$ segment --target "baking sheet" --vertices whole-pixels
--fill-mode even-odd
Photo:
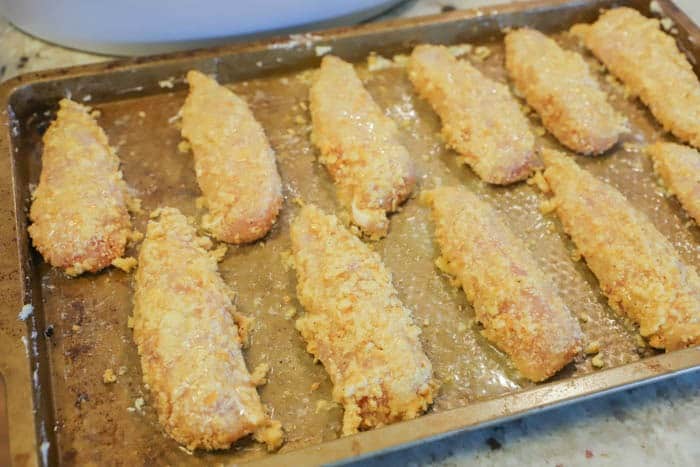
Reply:
[[[181,151],[177,113],[186,95],[181,76],[192,66],[214,74],[247,101],[264,128],[276,153],[286,201],[279,219],[268,237],[253,245],[230,248],[219,269],[225,280],[237,291],[239,312],[255,318],[250,347],[244,352],[249,369],[265,361],[271,368],[268,384],[260,389],[261,397],[284,426],[288,440],[277,455],[337,439],[343,410],[331,402],[331,385],[322,367],[307,352],[290,316],[290,307],[304,313],[295,298],[295,273],[284,265],[290,248],[288,225],[297,208],[295,198],[316,203],[326,210],[339,213],[334,188],[309,141],[310,117],[306,109],[310,76],[307,57],[285,70],[276,59],[258,63],[251,54],[252,69],[271,69],[260,77],[236,76],[234,69],[219,61],[165,60],[166,71],[145,78],[161,85],[141,88],[138,79],[113,78],[112,89],[73,86],[74,98],[91,102],[100,113],[99,122],[120,155],[125,181],[143,201],[144,214],[134,216],[135,227],[144,232],[148,212],[160,206],[176,206],[188,215],[199,216],[195,200],[200,195],[194,176],[192,155]],[[30,289],[46,347],[40,351],[46,377],[36,376],[45,401],[41,420],[48,424],[49,453],[63,464],[190,465],[258,459],[267,455],[263,447],[247,439],[235,444],[231,450],[213,453],[188,453],[162,433],[142,382],[138,357],[127,322],[132,306],[132,276],[111,268],[99,274],[70,279],[45,264],[37,253],[31,250],[28,267]],[[554,217],[541,215],[538,204],[545,198],[525,182],[506,188],[485,186],[445,148],[439,136],[439,121],[426,102],[416,96],[402,66],[369,71],[364,60],[371,49],[388,56],[409,49],[360,39],[350,58],[356,58],[361,79],[380,106],[400,124],[401,136],[417,167],[420,191],[439,185],[464,184],[487,199],[505,216],[514,232],[523,238],[542,268],[551,274],[570,308],[576,314],[588,341],[599,341],[606,368],[617,367],[657,354],[641,342],[633,326],[609,310],[593,276],[583,263],[571,260],[572,246]],[[412,198],[392,219],[388,238],[372,244],[393,274],[399,294],[423,329],[422,344],[442,385],[430,413],[449,415],[459,408],[533,387],[518,376],[508,359],[484,339],[461,290],[456,290],[432,263],[437,255],[427,210]],[[687,264],[700,265],[699,233],[676,201],[664,194],[651,171],[650,161],[640,150],[641,145],[663,136],[659,127],[640,103],[625,96],[624,88],[601,72],[598,76],[615,107],[630,119],[632,130],[608,155],[598,158],[575,157],[580,164],[620,189],[671,240]],[[13,141],[17,173],[15,178],[24,209],[28,206],[26,194],[40,174],[41,136],[53,117],[56,101],[39,95],[34,102],[22,101],[29,118],[15,119],[19,126]],[[487,75],[505,83],[501,37],[486,33],[503,25],[473,22],[484,28],[470,42],[489,51],[464,55]],[[570,380],[593,372],[589,358],[579,358],[552,380],[562,385],[580,384],[580,394],[615,387],[614,383],[586,386],[586,378]],[[436,40],[437,28],[422,36],[418,24],[410,42]],[[554,35],[565,48],[583,51],[566,33]],[[277,53],[312,47],[297,38],[290,46],[273,48]],[[109,368],[120,375],[116,384],[104,385],[101,374]],[[538,136],[538,145],[559,147],[550,136]],[[453,21],[454,39],[460,39],[458,30],[472,23]],[[481,421],[496,419],[510,414],[484,413]],[[533,132],[542,133],[539,121],[532,115]],[[307,450],[311,462],[327,459]],[[580,7],[579,16],[590,16],[593,10]],[[336,52],[342,54],[350,46],[339,42]],[[675,370],[671,368],[657,368],[655,375]],[[173,80],[156,80],[168,71]],[[600,69],[588,53],[584,55],[596,69]],[[543,404],[533,397],[530,409]],[[355,455],[366,450],[360,440]],[[527,21],[537,27],[537,15]],[[76,83],[87,82],[88,74]]]

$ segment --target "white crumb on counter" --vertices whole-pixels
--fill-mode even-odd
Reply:
[[[43,465],[49,465],[48,462],[48,452],[50,447],[50,443],[47,441],[43,441],[40,446],[40,448],[42,459]]]
[[[18,319],[22,321],[25,321],[32,315],[34,308],[32,304],[25,304],[21,309],[21,310],[18,315]]]
[[[315,52],[316,56],[322,56],[332,51],[332,46],[322,45],[320,45],[315,47]]]
[[[174,86],[174,77],[170,77],[164,80],[160,80],[158,83],[159,87],[164,88],[172,89]]]
[[[21,336],[20,340],[21,340],[24,346],[26,356],[29,356],[29,345],[28,340],[26,336]]]

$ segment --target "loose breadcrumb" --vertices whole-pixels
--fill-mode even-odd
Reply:
[[[473,50],[472,57],[477,61],[483,61],[487,59],[492,53],[490,49],[488,47],[484,46],[478,46]]]
[[[551,198],[553,199],[547,199],[540,202],[540,211],[543,215],[547,215],[555,210],[557,206],[556,199]]]
[[[527,184],[536,186],[542,193],[549,193],[550,189],[545,179],[542,174],[542,171],[537,171],[534,175],[527,180]]]
[[[604,361],[602,353],[598,353],[591,359],[591,363],[593,367],[598,369],[603,368],[605,364]]]
[[[265,363],[261,363],[256,366],[251,374],[251,382],[256,386],[261,386],[267,384],[267,378],[270,368],[269,364]]]
[[[210,250],[210,253],[214,259],[218,262],[221,262],[225,257],[228,250],[227,246],[223,244],[221,244],[216,248],[212,250]]]
[[[289,271],[294,269],[295,265],[293,256],[291,250],[285,250],[280,253],[280,260],[283,267],[285,271]]]
[[[394,62],[380,55],[375,52],[371,52],[368,56],[367,60],[368,70],[372,72],[393,67],[396,66]]]
[[[125,272],[129,273],[136,267],[138,262],[136,258],[132,257],[126,257],[122,258],[117,258],[113,260],[112,265]]]
[[[597,341],[592,341],[590,342],[589,342],[585,349],[585,353],[589,355],[596,354],[600,352],[600,343]]]
[[[338,407],[338,403],[333,401],[323,400],[319,400],[316,405],[315,412],[317,414],[323,411],[329,411],[337,408]]]
[[[191,151],[191,146],[188,140],[181,140],[178,144],[177,148],[180,153],[187,153]]]
[[[289,306],[285,312],[284,317],[285,315],[285,319],[289,320],[293,318],[296,315],[297,311],[296,307],[292,306]]]
[[[117,380],[117,376],[111,368],[105,370],[102,377],[104,384],[108,384],[115,383]]]

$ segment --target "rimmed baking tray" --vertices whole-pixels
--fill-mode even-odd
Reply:
[[[386,57],[406,53],[417,43],[475,44],[466,57],[491,77],[504,81],[502,29],[527,25],[555,35],[565,47],[584,50],[562,32],[576,22],[593,22],[601,9],[624,4],[652,16],[648,1],[604,1],[580,0],[522,3],[333,30],[235,46],[29,74],[12,79],[0,86],[0,152],[8,155],[0,161],[1,225],[0,292],[0,371],[6,383],[7,413],[10,455],[15,465],[54,464],[203,464],[207,463],[318,464],[360,457],[492,423],[687,371],[700,365],[700,348],[660,355],[640,342],[633,326],[610,311],[586,265],[570,259],[570,244],[556,220],[539,213],[540,194],[525,183],[507,188],[485,187],[445,149],[438,135],[439,122],[426,103],[415,96],[401,66],[365,65],[371,51]],[[260,389],[261,397],[286,428],[288,441],[279,453],[268,455],[261,446],[246,440],[221,453],[187,453],[162,434],[142,384],[138,360],[127,323],[131,308],[131,277],[115,269],[71,280],[46,265],[32,248],[26,232],[30,192],[40,173],[41,138],[61,97],[68,96],[99,109],[99,120],[120,155],[126,181],[142,199],[146,211],[168,204],[196,217],[197,190],[190,155],[181,150],[177,114],[186,93],[183,74],[192,67],[214,75],[245,98],[264,127],[277,154],[285,191],[285,205],[278,223],[263,243],[230,249],[220,266],[223,277],[238,291],[240,311],[256,318],[251,345],[245,352],[249,368],[266,361],[272,368],[268,384]],[[389,238],[373,245],[391,270],[399,293],[423,329],[423,345],[443,386],[432,410],[421,418],[338,440],[341,411],[330,400],[330,383],[322,368],[307,354],[293,323],[293,313],[303,312],[294,298],[295,274],[284,266],[289,247],[287,229],[298,197],[338,212],[332,186],[308,140],[309,118],[305,102],[310,73],[327,50],[357,64],[360,75],[377,101],[399,124],[404,142],[418,167],[421,188],[461,182],[491,201],[528,245],[542,267],[552,275],[587,336],[601,344],[605,369],[594,370],[589,358],[579,358],[547,384],[533,386],[518,376],[505,357],[481,337],[465,298],[432,265],[436,254],[426,211],[414,198],[394,217]],[[632,129],[623,142],[600,159],[577,157],[578,163],[614,184],[670,238],[685,261],[699,267],[698,231],[676,202],[660,189],[640,145],[666,136],[640,103],[627,97],[623,87],[601,72],[599,78],[615,107],[629,117]],[[699,29],[669,1],[655,2],[671,20],[679,43],[697,69]],[[120,375],[116,384],[104,384],[101,374],[108,368]],[[23,304],[32,304],[33,311],[24,322],[17,318]],[[147,214],[134,215],[135,226],[143,231]],[[541,135],[537,144],[557,146],[550,137]],[[532,119],[533,130],[541,134],[538,120]],[[0,450],[4,444],[0,419]]]

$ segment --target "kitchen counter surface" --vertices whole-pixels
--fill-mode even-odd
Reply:
[[[700,458],[700,443],[697,439],[700,428],[700,370],[660,382],[579,403],[487,428],[375,457],[362,464],[372,466],[405,465],[497,465],[501,466],[548,465],[554,466],[599,465],[697,465]],[[67,49],[38,40],[18,30],[0,17],[0,81],[25,72],[104,61],[114,58]],[[496,3],[485,0],[416,0],[399,7],[381,17],[415,16]],[[700,3],[696,0],[676,0],[679,4],[700,24]]]

